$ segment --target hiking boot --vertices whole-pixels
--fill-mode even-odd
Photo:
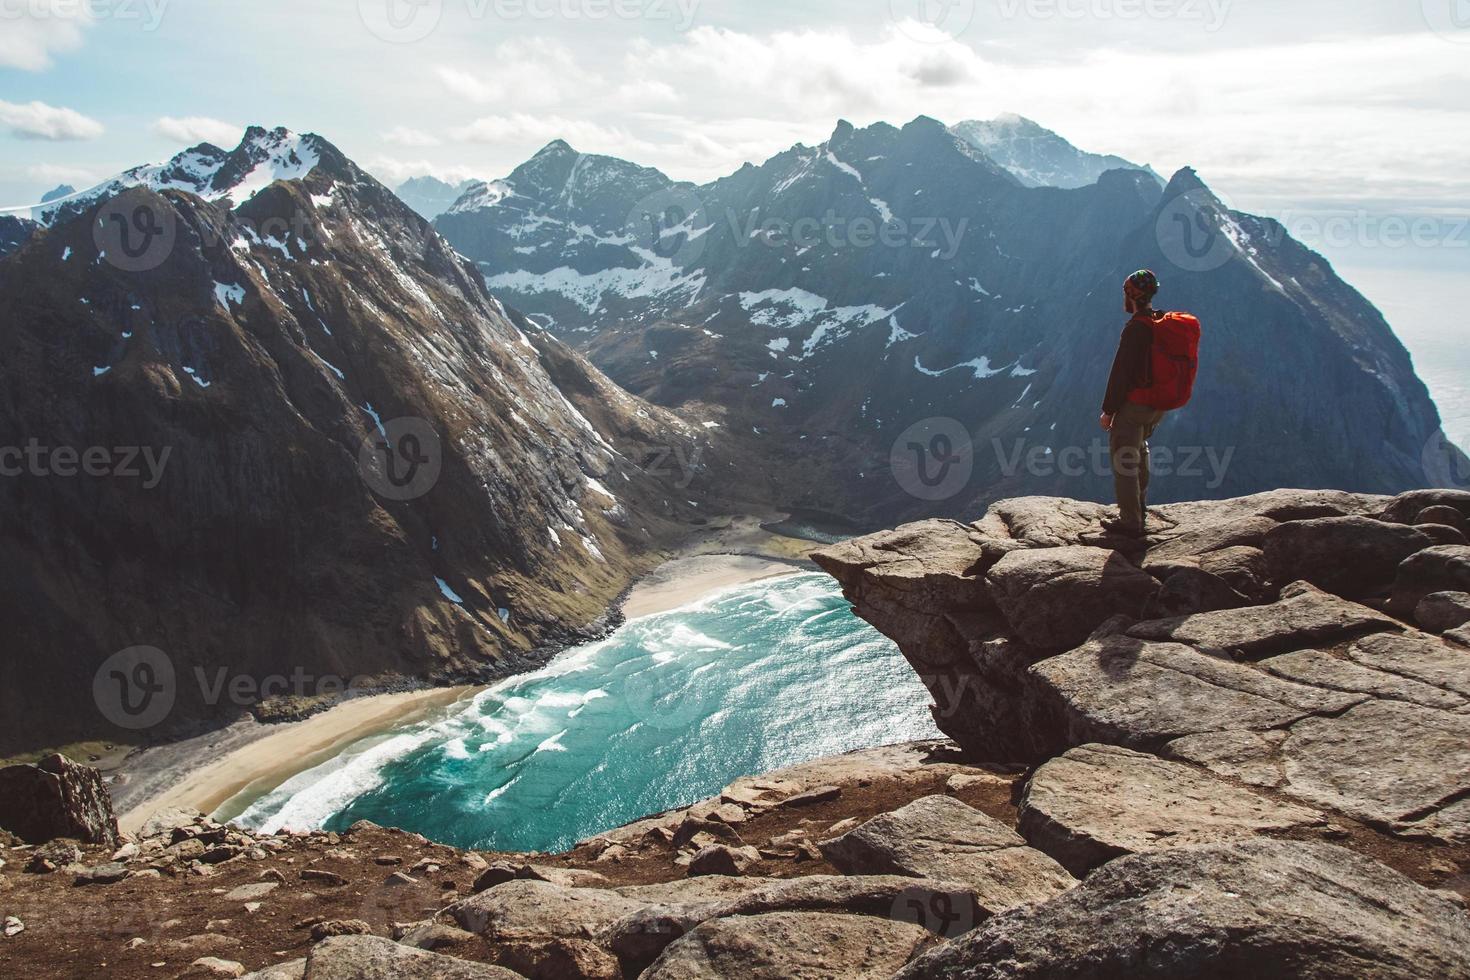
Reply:
[[[1121,537],[1140,538],[1145,537],[1145,530],[1143,526],[1125,523],[1117,519],[1107,518],[1099,522],[1104,533]]]

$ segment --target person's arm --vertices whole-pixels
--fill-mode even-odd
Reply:
[[[1140,385],[1147,373],[1147,364],[1152,344],[1152,331],[1150,325],[1139,319],[1133,319],[1124,329],[1112,367],[1102,408],[1104,416],[1113,416],[1126,404],[1129,393]]]

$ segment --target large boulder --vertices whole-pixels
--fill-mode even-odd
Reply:
[[[374,936],[342,936],[323,940],[314,947],[306,959],[304,980],[522,980],[517,974],[493,965],[463,960],[419,949]]]
[[[1122,857],[1101,868],[1076,889],[1046,904],[1019,909],[995,918],[973,932],[923,955],[898,974],[898,980],[1207,980],[1233,977],[1272,980],[1470,980],[1470,920],[1456,903],[1369,859],[1325,844],[1262,840],[1195,846]]]
[[[1458,511],[1463,518],[1470,522],[1470,491],[1447,489],[1426,489],[1404,493],[1393,499],[1382,512],[1381,519],[1410,525],[1417,523],[1427,509],[1449,508]]]
[[[1470,593],[1462,592],[1439,592],[1425,597],[1417,606],[1414,614],[1416,622],[1425,630],[1435,633],[1443,633],[1456,629],[1470,622]]]
[[[933,934],[913,924],[874,918],[823,913],[779,912],[754,916],[735,916],[708,921],[670,945],[642,976],[643,980],[885,980],[938,940]]]
[[[517,880],[502,884],[450,906],[447,911],[463,930],[484,935],[497,953],[497,963],[535,980],[575,977],[587,980],[618,980],[622,974],[614,956],[594,940],[595,935],[621,918],[649,903],[626,898],[611,890],[573,888],[530,880]]]
[[[1280,524],[1266,535],[1263,548],[1271,577],[1278,585],[1304,580],[1330,592],[1350,597],[1370,597],[1386,591],[1393,583],[1398,566],[1403,560],[1435,543],[1430,537],[1409,526],[1359,517],[1331,517]]]
[[[1101,864],[1121,855],[1298,830],[1322,823],[1322,815],[1313,810],[1271,799],[1195,767],[1114,746],[1096,744],[1077,747],[1039,767],[1030,780],[1020,807],[1020,832],[1031,844],[1058,860],[1071,873],[1081,878]]]
[[[946,796],[929,796],[871,819],[840,837],[818,842],[824,857],[846,874],[888,874],[957,882],[974,890],[981,913],[987,916],[1022,904],[1043,901],[1075,885],[1073,878],[1049,856],[1028,846],[1025,840],[1004,824],[959,801]]]
[[[599,941],[617,955],[626,973],[642,972],[671,943],[703,922],[736,915],[751,916],[777,912],[824,912],[879,917],[912,923],[948,939],[972,929],[983,917],[974,889],[964,885],[894,875],[852,876],[815,875],[788,879],[764,880],[748,892],[720,900],[651,905],[625,916],[599,934]]]
[[[1398,568],[1390,607],[1405,617],[1412,616],[1420,602],[1429,595],[1442,592],[1470,591],[1470,546],[1442,545],[1420,551],[1404,561]]]
[[[0,769],[0,827],[35,845],[62,837],[113,847],[119,843],[118,828],[109,793],[100,772],[93,768],[76,763],[59,754],[53,754],[32,765],[17,765]]]
[[[1160,583],[1116,551],[1090,547],[1062,547],[1012,551],[986,573],[992,597],[1019,639],[1038,650],[1064,650],[1084,642],[1099,625],[1117,614],[1139,617],[1160,589]]]

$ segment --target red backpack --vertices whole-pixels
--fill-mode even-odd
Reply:
[[[1150,356],[1149,385],[1132,390],[1129,401],[1158,410],[1171,411],[1184,407],[1190,400],[1198,371],[1201,324],[1197,318],[1187,313],[1169,312],[1156,319],[1149,319],[1153,338]]]

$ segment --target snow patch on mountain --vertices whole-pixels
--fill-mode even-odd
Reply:
[[[686,274],[670,261],[646,250],[633,250],[645,259],[645,264],[637,268],[611,268],[593,273],[581,273],[565,265],[544,273],[533,273],[527,270],[517,270],[486,277],[489,289],[531,294],[557,294],[575,304],[589,315],[597,313],[607,295],[631,298],[670,297],[692,302],[703,289],[707,278],[700,272]]]

